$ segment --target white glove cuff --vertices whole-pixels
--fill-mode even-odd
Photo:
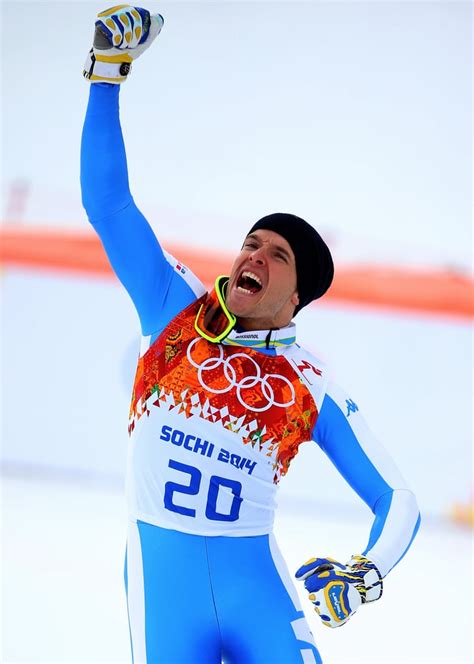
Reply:
[[[114,84],[122,84],[127,78],[131,69],[131,63],[125,62],[106,62],[96,60],[93,49],[91,49],[87,56],[84,68],[83,74],[85,78],[92,82],[106,82]]]
[[[383,583],[382,576],[374,562],[360,556],[353,556],[348,564],[349,567],[353,567],[357,570],[365,571],[363,569],[364,564],[371,567],[363,574],[362,579],[366,590],[363,596],[364,603],[374,601],[379,599],[383,592]]]
[[[366,591],[365,599],[366,603],[369,602],[377,600],[381,597],[382,593],[382,588],[379,584],[378,586],[371,588]]]
[[[376,567],[366,573],[363,578],[366,589],[365,600],[367,602],[375,601],[381,597],[383,591],[383,587],[382,578],[377,568]]]

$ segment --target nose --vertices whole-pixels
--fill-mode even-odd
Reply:
[[[259,247],[259,248],[252,252],[249,257],[250,261],[255,263],[259,265],[264,265],[265,261],[264,254],[264,249],[263,247]]]

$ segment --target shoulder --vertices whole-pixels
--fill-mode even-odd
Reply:
[[[301,346],[295,343],[290,348],[285,349],[284,356],[298,376],[303,384],[305,385],[313,397],[318,411],[320,411],[324,400],[329,380],[329,371],[325,362],[318,357]]]
[[[185,265],[171,254],[164,250],[163,249],[163,254],[167,262],[172,269],[174,275],[181,279],[189,288],[197,299],[206,293],[206,289],[203,284],[195,274]]]

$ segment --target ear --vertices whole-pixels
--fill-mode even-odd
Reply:
[[[300,302],[298,293],[299,292],[295,291],[292,296],[290,301],[295,307],[300,304],[298,303]]]

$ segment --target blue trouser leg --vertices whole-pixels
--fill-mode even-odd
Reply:
[[[221,646],[209,576],[205,538],[163,529],[143,522],[130,525],[127,547],[127,596],[133,658],[134,664],[221,664]]]
[[[299,602],[295,588],[273,537],[267,536],[230,538],[222,537],[207,538],[212,583],[223,644],[223,660],[227,664],[321,664],[321,660]]]
[[[129,620],[134,664],[222,664],[304,664],[321,664],[321,660],[300,607],[295,588],[272,536],[242,537],[208,537],[191,535],[139,522],[130,526],[127,548],[126,579]]]

